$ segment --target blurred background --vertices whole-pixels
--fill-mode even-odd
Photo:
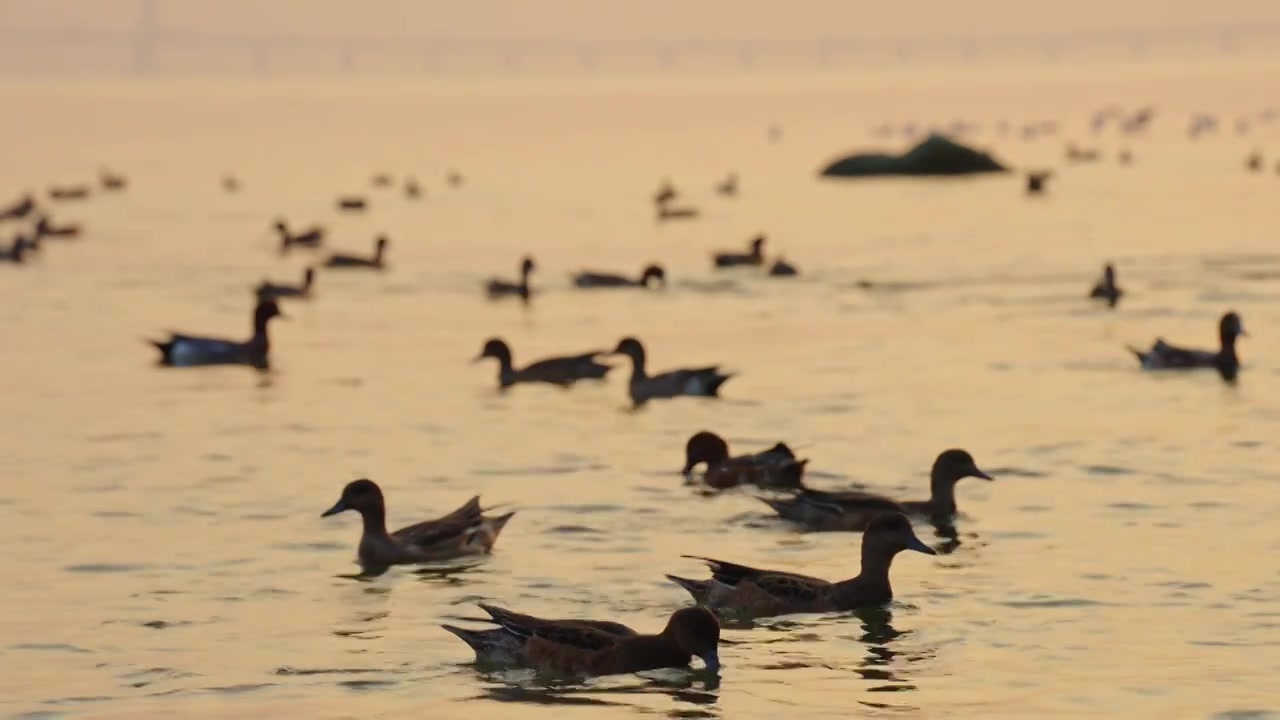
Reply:
[[[1279,674],[1280,353],[1280,4],[1258,0],[943,2],[470,0],[464,3],[319,0],[0,0],[1,211],[32,197],[34,211],[0,222],[0,253],[32,234],[36,215],[77,232],[47,237],[19,263],[0,261],[1,541],[12,576],[0,597],[0,714],[13,717],[591,717],[1194,717],[1236,720],[1280,717],[1273,679]],[[895,602],[874,615],[793,616],[724,629],[720,684],[672,671],[567,684],[472,667],[470,649],[437,626],[475,616],[479,600],[542,616],[614,619],[655,632],[689,597],[662,574],[699,575],[687,552],[840,580],[858,574],[859,534],[808,532],[781,521],[747,488],[707,496],[679,477],[687,437],[707,428],[744,453],[785,441],[808,459],[808,484],[921,497],[934,456],[947,447],[965,447],[995,482],[963,481],[955,533],[916,529],[941,555],[900,557],[893,568]],[[476,495],[517,512],[486,559],[350,581],[359,519],[319,516],[356,477],[380,482],[393,528],[444,514]],[[498,389],[494,362],[470,363],[490,336],[507,340],[519,366],[547,356],[612,349],[624,335],[644,340],[652,370],[719,364],[735,373],[718,399],[680,398],[631,409],[622,357],[605,382]],[[318,271],[310,298],[281,302],[289,320],[271,324],[271,368],[157,368],[153,340],[173,330],[245,340],[258,282],[297,282],[332,251],[369,258],[376,236],[390,239],[382,270]],[[821,178],[826,164],[853,151],[906,151],[933,132],[990,153],[1011,172],[959,178]],[[1215,372],[1144,373],[1125,345],[1147,349],[1156,338],[1213,351],[1227,310],[1243,317],[1240,380],[1227,384]],[[635,276],[651,262],[666,268],[664,289],[578,290],[570,275],[585,269]],[[762,233],[768,262],[785,257],[800,275],[772,278],[760,267],[716,269],[712,252],[743,252]],[[491,277],[515,282],[523,256],[536,258],[531,302],[485,296]],[[275,222],[325,231],[322,249],[281,252]],[[1125,294],[1115,309],[1087,297],[1108,262]],[[695,217],[663,218],[651,198],[667,182]],[[1028,194],[1028,172],[1052,172],[1040,193]],[[363,200],[364,211],[340,211],[340,198]]]

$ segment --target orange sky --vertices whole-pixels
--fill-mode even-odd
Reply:
[[[978,37],[1011,33],[1050,33],[1083,30],[1180,27],[1206,25],[1280,23],[1280,2],[1273,0],[930,0],[902,2],[855,0],[474,0],[158,0],[164,24],[239,34],[392,34],[487,39],[618,41],[676,39],[812,39],[823,36],[912,38],[971,34]],[[117,29],[133,27],[141,0],[0,0],[0,29],[12,31],[38,27],[84,26]]]

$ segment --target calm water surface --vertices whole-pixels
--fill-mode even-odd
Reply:
[[[128,193],[58,208],[58,217],[87,223],[83,241],[50,246],[28,267],[0,267],[0,360],[6,427],[0,438],[0,542],[10,573],[0,598],[0,712],[14,717],[685,717],[1278,717],[1280,664],[1280,248],[1280,176],[1242,170],[1253,146],[1280,155],[1280,123],[1235,136],[1233,117],[1265,109],[1256,91],[1275,64],[1221,64],[681,81],[484,82],[477,85],[12,85],[0,132],[12,139],[0,176],[5,195],[86,176],[106,162],[133,176]],[[799,533],[771,519],[750,491],[703,498],[678,478],[685,437],[708,427],[744,450],[785,439],[811,458],[811,483],[920,494],[934,454],[965,446],[997,482],[962,482],[958,544],[918,531],[949,553],[901,556],[893,569],[897,600],[882,614],[792,617],[725,629],[721,683],[676,670],[552,686],[521,673],[477,673],[467,648],[437,625],[475,616],[477,599],[543,615],[605,617],[656,630],[688,599],[662,573],[701,574],[690,552],[839,579],[857,573],[859,535]],[[868,143],[875,123],[1061,119],[1064,133],[1037,141],[977,135],[1015,166],[1058,165],[1067,138],[1104,149],[1105,163],[1061,169],[1043,200],[1026,200],[1017,176],[958,182],[819,183],[813,171],[840,151]],[[253,282],[298,277],[306,255],[279,258],[266,230],[276,215],[332,227],[332,247],[366,252],[376,231],[392,236],[386,274],[320,274],[314,302],[290,304],[274,332],[274,371],[159,371],[143,338],[169,329],[245,335]],[[490,558],[434,572],[394,571],[372,582],[350,581],[358,518],[319,518],[347,481],[363,475],[383,484],[393,525],[448,511],[474,494],[519,510]],[[629,333],[645,340],[654,367],[720,362],[738,372],[720,401],[681,400],[628,411],[621,375],[605,384],[495,392],[495,366],[468,364],[490,334],[507,338],[519,362],[554,353],[608,348]],[[1211,346],[1224,309],[1243,314],[1245,371],[1234,388],[1212,375],[1143,376],[1123,348],[1155,338]],[[708,254],[761,232],[806,274],[790,282],[709,270]],[[585,267],[633,272],[660,260],[673,280],[666,292],[576,293],[567,273]],[[337,217],[330,202],[341,191],[364,191],[375,170],[416,173],[428,191],[420,204],[374,191],[372,213]],[[1091,110],[1109,102],[1158,104],[1162,113],[1148,137],[1089,136]],[[534,305],[485,302],[478,288],[491,273],[510,276],[526,251],[540,262]],[[696,223],[655,226],[647,196],[669,175],[705,213]],[[1129,295],[1115,313],[1081,299],[1104,260],[1113,259]],[[1189,112],[1222,112],[1227,130],[1193,144],[1183,133]],[[743,175],[739,199],[714,197],[712,184],[731,169]],[[235,197],[217,188],[225,170],[245,182]],[[455,164],[469,179],[459,191],[441,182]],[[1130,168],[1110,160],[1124,143],[1136,156]]]

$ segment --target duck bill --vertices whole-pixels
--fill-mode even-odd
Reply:
[[[907,542],[906,549],[915,551],[930,555],[937,555],[937,552],[917,537],[913,535],[909,541]]]
[[[713,674],[719,674],[721,667],[717,649],[710,652],[701,656],[700,656],[704,663],[706,672]]]
[[[970,469],[970,474],[974,477],[980,478],[988,481],[992,481],[995,479],[992,476],[975,466]]]
[[[321,517],[327,517],[341,513],[349,509],[344,500],[340,499],[334,506],[322,513]]]

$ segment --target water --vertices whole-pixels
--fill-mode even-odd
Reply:
[[[0,267],[0,365],[7,430],[0,438],[0,540],[11,574],[0,600],[0,709],[13,717],[541,717],[1087,716],[1256,718],[1280,714],[1280,574],[1276,573],[1280,390],[1276,176],[1242,170],[1251,148],[1280,149],[1276,124],[1236,137],[1230,119],[1264,109],[1253,91],[1275,64],[1179,64],[677,81],[527,79],[466,85],[12,85],[0,128],[13,142],[0,172],[5,193],[81,178],[104,162],[132,175],[128,192],[58,209],[58,219],[85,221],[89,234],[21,268]],[[745,452],[782,440],[804,449],[815,486],[855,483],[918,496],[935,453],[965,446],[998,480],[960,484],[960,541],[948,555],[899,557],[887,614],[791,617],[725,629],[721,684],[673,671],[552,686],[518,673],[477,673],[467,648],[437,625],[475,616],[478,599],[536,614],[611,618],[654,631],[688,598],[662,574],[701,574],[689,552],[838,579],[857,573],[858,535],[799,533],[771,519],[749,491],[702,497],[677,478],[686,437],[708,427]],[[1034,141],[977,135],[1016,166],[1058,165],[1067,138],[1103,148],[1107,162],[1062,168],[1043,199],[1024,198],[1019,177],[950,182],[819,183],[813,171],[883,122],[955,120],[1061,120],[1064,134]],[[278,258],[265,230],[276,215],[332,227],[331,247],[364,252],[380,230],[393,237],[385,275],[320,273],[315,301],[286,305],[293,320],[274,325],[275,370],[159,371],[143,338],[169,330],[247,334],[251,283],[299,277],[306,255]],[[518,510],[490,558],[471,565],[350,582],[358,518],[319,518],[347,481],[365,475],[383,484],[393,525],[449,511],[475,493]],[[495,366],[467,364],[491,334],[508,339],[519,361],[608,346],[630,333],[646,341],[654,368],[719,362],[738,372],[719,401],[684,400],[628,411],[621,376],[602,385],[495,392]],[[1212,375],[1144,376],[1123,348],[1155,338],[1211,346],[1218,315],[1230,307],[1244,316],[1243,374],[1234,388]],[[806,274],[793,282],[710,270],[708,252],[738,247],[759,231]],[[585,267],[637,272],[651,260],[665,263],[673,285],[665,292],[574,292],[567,273]],[[367,216],[336,216],[331,201],[380,171],[416,173],[428,193],[419,204],[376,190]],[[1156,103],[1162,114],[1145,138],[1087,135],[1089,113],[1109,102]],[[526,251],[539,261],[534,305],[485,302],[479,288],[488,275],[512,276]],[[698,222],[655,226],[647,197],[667,175],[705,212]],[[1081,299],[1108,258],[1129,294],[1115,313]],[[1221,112],[1227,131],[1192,144],[1182,130],[1191,111]],[[715,198],[710,187],[731,169],[742,174],[741,198]],[[230,170],[245,190],[227,197],[217,183]],[[454,165],[469,179],[459,191],[442,183]],[[1130,168],[1109,160],[1125,144],[1136,155]],[[858,288],[861,278],[891,283],[885,291]]]

